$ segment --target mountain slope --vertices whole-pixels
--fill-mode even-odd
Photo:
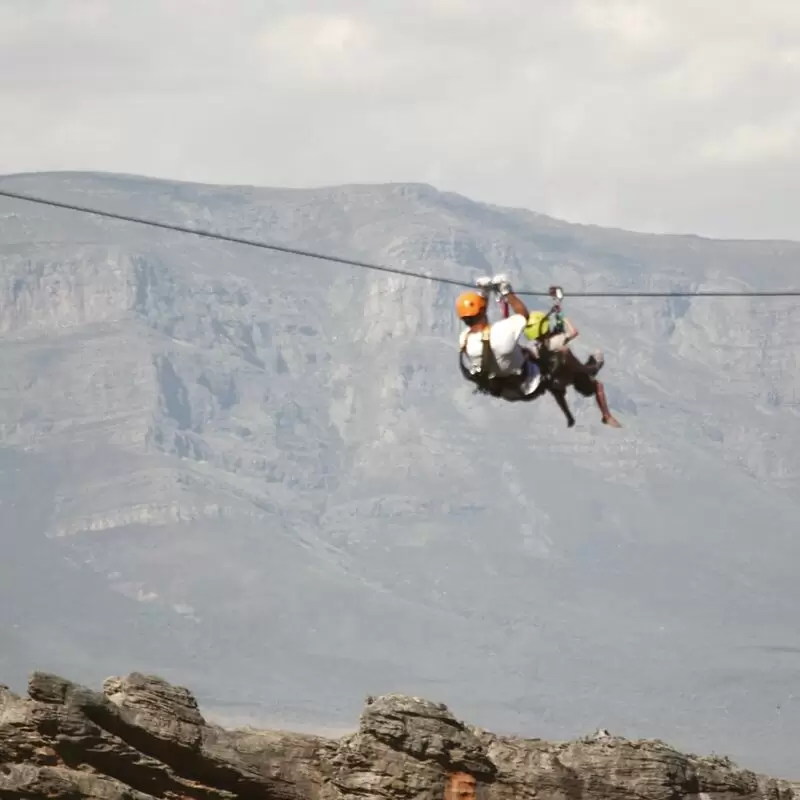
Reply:
[[[800,732],[800,704],[792,696],[797,663],[799,425],[797,299],[567,299],[569,312],[581,331],[576,352],[600,346],[608,356],[603,376],[624,429],[606,430],[593,406],[574,398],[579,426],[569,431],[551,399],[522,409],[474,397],[456,372],[454,287],[242,247],[0,198],[0,444],[0,481],[6,561],[0,588],[0,669],[16,681],[41,662],[94,682],[129,665],[193,683],[205,705],[221,714],[251,713],[331,726],[351,717],[366,692],[396,691],[436,695],[487,727],[565,737],[602,724],[631,736],[665,736],[682,746],[723,751],[774,774],[798,770],[791,742]],[[527,211],[490,207],[419,185],[353,186],[305,190],[211,187],[113,175],[65,173],[5,177],[0,187],[86,205],[464,278],[503,270],[523,289],[559,283],[570,289],[766,288],[797,285],[800,244],[780,242],[717,242],[691,237],[649,236],[562,223]],[[269,697],[259,696],[265,672],[272,676]]]

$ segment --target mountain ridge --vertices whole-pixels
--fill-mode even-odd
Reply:
[[[314,193],[337,190],[420,189],[434,193],[446,199],[453,199],[504,213],[516,213],[556,225],[578,229],[628,235],[632,237],[658,238],[664,240],[693,240],[719,245],[762,245],[767,244],[800,246],[799,239],[753,238],[744,239],[712,237],[688,231],[683,233],[658,232],[592,223],[584,223],[558,217],[523,206],[513,206],[480,201],[464,193],[441,189],[434,184],[427,182],[388,181],[379,183],[363,182],[313,185],[300,187],[238,183],[225,183],[201,182],[144,174],[96,170],[50,170],[41,172],[31,171],[1,174],[0,180],[85,177],[120,179],[152,184],[169,185],[208,190],[251,191],[269,191],[291,193]]]

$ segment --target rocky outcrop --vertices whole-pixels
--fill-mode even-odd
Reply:
[[[264,800],[366,800],[431,800],[536,798],[540,800],[751,800],[795,800],[800,797],[800,785],[755,774],[721,758],[702,758],[681,753],[659,741],[630,741],[602,733],[579,740],[559,743],[498,736],[459,722],[444,705],[397,694],[368,699],[357,732],[337,739],[288,732],[225,729],[205,721],[191,692],[154,676],[133,673],[124,678],[108,678],[99,693],[49,673],[33,673],[25,699],[0,686],[0,799],[40,798],[118,800]]]

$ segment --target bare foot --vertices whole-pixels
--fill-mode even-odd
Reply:
[[[612,416],[602,418],[602,423],[610,426],[617,428],[622,428],[621,424]]]

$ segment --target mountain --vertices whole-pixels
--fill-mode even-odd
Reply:
[[[171,684],[156,676],[137,673],[106,679],[100,693],[56,675],[36,671],[29,677],[27,698],[19,697],[0,686],[0,797],[63,800],[91,797],[106,800],[153,800],[157,798],[202,798],[206,800],[357,800],[361,798],[443,800],[509,800],[516,798],[588,800],[659,800],[667,797],[682,800],[738,798],[745,800],[797,800],[800,784],[769,777],[738,766],[726,757],[697,756],[680,752],[661,740],[631,741],[605,730],[571,741],[557,742],[496,735],[458,720],[444,704],[396,694],[366,698],[357,731],[335,738],[285,731],[223,728],[204,719],[195,696],[185,687]]]
[[[290,189],[206,186],[112,174],[56,173],[4,176],[0,189],[466,280],[504,270],[520,290],[564,285],[567,311],[580,330],[575,352],[605,351],[603,378],[622,430],[603,427],[596,407],[572,395],[579,424],[569,431],[551,397],[522,407],[474,396],[457,371],[456,287],[0,198],[0,492],[3,556],[0,562],[0,673],[15,687],[42,662],[88,683],[130,667],[189,682],[215,718],[333,729],[349,723],[366,693],[396,692],[440,697],[486,728],[562,739],[604,725],[629,737],[667,737],[679,747],[726,753],[768,774],[799,775],[800,699],[797,692],[800,530],[800,315],[796,298],[570,298],[569,291],[797,288],[800,244],[650,235],[571,224],[519,209],[498,208],[419,184]]]

